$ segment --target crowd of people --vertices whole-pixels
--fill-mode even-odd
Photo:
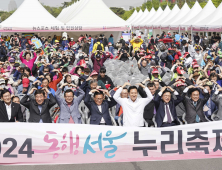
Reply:
[[[116,43],[112,34],[109,38],[102,34],[98,36],[82,35],[76,40],[71,37],[45,37],[38,34],[31,37],[39,39],[42,44],[38,50],[33,42],[21,34],[16,33],[11,36],[1,37],[0,56],[0,122],[56,123],[107,125],[149,127],[163,127],[222,120],[222,43],[219,34],[214,33],[210,40],[207,36],[200,36],[197,32],[194,36],[187,33],[167,32],[162,33],[145,40],[144,36],[132,34],[131,39],[127,41],[120,37]]]

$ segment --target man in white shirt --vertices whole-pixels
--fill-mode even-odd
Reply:
[[[117,103],[118,103],[122,106],[124,115],[123,116],[123,126],[132,126],[143,127],[144,125],[143,113],[144,111],[145,106],[153,99],[153,97],[149,89],[140,83],[139,86],[141,86],[143,88],[147,95],[147,98],[138,98],[138,91],[136,86],[132,86],[131,87],[129,82],[126,82],[123,86],[118,89],[113,97]],[[129,98],[120,98],[122,97],[120,95],[124,87],[129,86],[130,86],[128,91],[129,93]]]

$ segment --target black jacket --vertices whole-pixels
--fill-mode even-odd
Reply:
[[[40,113],[37,102],[33,99],[30,98],[29,95],[24,96],[21,101],[21,104],[25,106],[25,107],[29,109],[30,113],[29,123],[30,122],[39,123],[40,119],[42,119],[43,123],[52,123],[52,121],[49,110],[50,110],[50,108],[56,104],[56,100],[52,94],[49,94],[49,98],[51,99],[45,99],[42,105],[41,115]]]
[[[155,105],[154,100],[151,100],[150,103],[145,106],[144,111],[143,118],[144,116],[144,118],[147,122],[149,127],[153,125],[154,125],[153,120],[152,121],[154,114],[154,109]],[[142,87],[139,86],[138,91],[140,95],[142,98],[146,98],[147,96],[145,92]],[[155,93],[155,97],[159,92],[159,91],[158,89]]]
[[[4,46],[0,46],[0,58],[8,56],[7,55],[7,51],[5,47]]]
[[[103,79],[100,75],[98,78],[98,80],[100,80],[105,84],[110,84],[111,85],[110,88],[113,89],[114,87],[114,85],[111,79],[111,78],[106,75],[105,76]]]
[[[21,106],[19,104],[12,102],[11,105],[11,117],[9,121],[8,116],[5,104],[4,102],[0,101],[0,122],[14,122],[16,121],[23,122],[23,115],[21,111]]]

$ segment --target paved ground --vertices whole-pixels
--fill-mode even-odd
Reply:
[[[152,162],[140,162],[120,163],[99,164],[91,164],[71,165],[57,165],[37,166],[0,166],[0,170],[221,170],[222,168],[222,159],[203,159],[201,160],[193,160],[173,161],[164,161],[158,162],[160,161]]]

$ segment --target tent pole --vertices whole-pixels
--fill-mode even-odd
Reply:
[[[192,25],[191,28],[191,40],[193,39],[192,36],[193,38],[192,31]]]
[[[180,33],[180,25],[179,27],[179,35]]]

